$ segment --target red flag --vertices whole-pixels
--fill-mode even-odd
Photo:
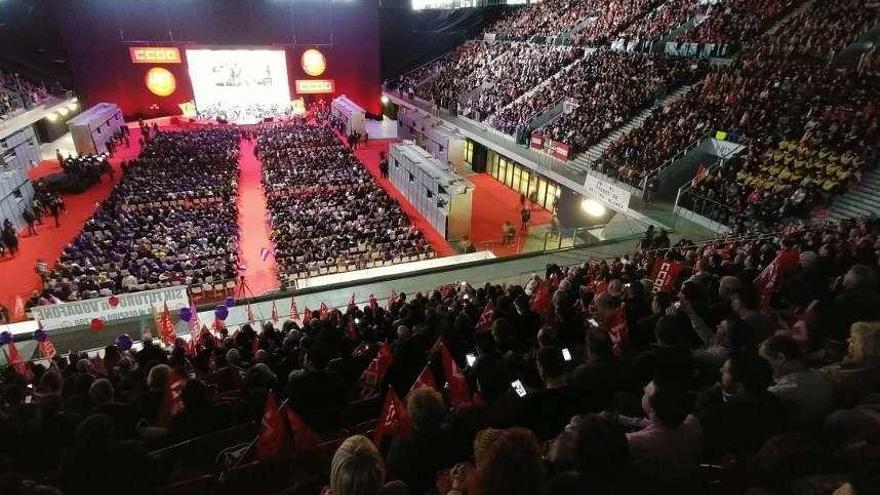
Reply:
[[[13,369],[25,382],[30,383],[34,377],[32,371],[19,352],[13,341],[8,342],[8,352],[6,355],[6,361]]]
[[[397,292],[392,290],[392,292],[387,302],[387,308],[390,312],[392,310],[394,305],[397,303],[398,297]]]
[[[436,382],[431,368],[430,363],[428,363],[413,384],[409,392],[410,393],[418,389],[423,388],[429,388],[435,390],[437,390]]]
[[[271,391],[267,394],[264,412],[261,423],[261,430],[257,439],[255,451],[256,459],[260,461],[266,461],[292,454],[293,448],[291,438],[286,429],[283,417],[280,413],[275,398]]]
[[[254,315],[252,311],[252,308],[250,304],[247,304],[246,310],[247,312],[247,319],[248,323],[256,321]]]
[[[686,267],[683,263],[675,261],[661,261],[655,263],[651,278],[653,281],[652,293],[664,292],[672,292],[681,272]]]
[[[352,293],[352,294],[349,300],[347,308],[348,312],[351,312],[357,309],[357,307],[355,301],[355,293]]]
[[[494,320],[494,302],[490,299],[487,303],[481,315],[476,328],[479,331],[483,331],[488,330],[491,326]]]
[[[391,364],[393,358],[390,345],[386,342],[381,345],[377,354],[364,371],[361,377],[362,382],[368,387],[374,389],[378,389],[384,378],[384,376]]]
[[[373,441],[377,448],[381,448],[382,443],[385,435],[390,435],[394,436],[403,435],[408,435],[411,431],[412,425],[405,406],[391,387],[387,393],[379,418],[379,422],[375,431]]]
[[[369,306],[373,312],[375,314],[378,309],[379,305],[377,300],[374,294],[370,294],[369,299]]]
[[[55,357],[56,351],[54,344],[48,338],[42,342],[38,342],[38,347],[40,354],[43,358],[51,359]]]
[[[799,258],[799,251],[795,248],[780,251],[774,259],[754,280],[754,285],[758,293],[759,299],[759,305],[762,311],[768,310],[772,296],[781,277],[798,264]]]
[[[190,301],[191,318],[188,323],[190,334],[190,340],[188,350],[188,352],[191,356],[197,352],[199,343],[202,337],[202,326],[195,306],[191,300]]]
[[[290,313],[290,319],[293,320],[299,320],[300,316],[295,298],[292,294],[291,298]]]
[[[273,322],[273,323],[277,324],[278,323],[280,319],[276,303],[273,299],[272,304],[271,318]]]
[[[306,424],[290,405],[285,405],[282,408],[292,435],[294,450],[295,454],[309,454],[317,451],[319,447],[320,439]]]
[[[182,392],[187,380],[187,376],[172,370],[170,382],[166,388],[162,403],[157,417],[156,424],[160,426],[167,426],[172,416],[184,408],[181,396]]]
[[[163,311],[160,317],[159,324],[159,332],[162,342],[169,346],[174,344],[176,338],[176,334],[167,303],[165,301]]]
[[[628,326],[626,316],[623,307],[619,307],[612,316],[609,326],[609,336],[612,342],[613,351],[616,356],[621,356],[629,346]]]
[[[534,292],[530,301],[530,309],[540,316],[544,323],[549,323],[553,318],[553,307],[549,283],[545,282],[540,282]]]
[[[470,388],[464,375],[452,357],[448,349],[442,341],[439,346],[441,357],[441,361],[444,372],[449,388],[449,395],[452,405],[459,408],[471,405],[471,395]]]
[[[322,321],[327,319],[329,316],[329,309],[327,305],[323,302],[321,302],[319,309],[319,317]]]
[[[312,313],[310,309],[306,306],[302,317],[302,324],[303,326],[307,325],[310,321],[312,317]]]

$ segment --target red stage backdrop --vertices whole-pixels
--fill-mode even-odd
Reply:
[[[318,90],[332,85],[336,94],[345,94],[372,113],[381,113],[377,0],[340,1],[336,0],[307,0],[285,1],[249,0],[219,2],[215,0],[157,1],[129,0],[53,0],[53,7],[68,48],[70,63],[77,89],[88,106],[102,101],[118,103],[127,117],[173,115],[180,114],[180,104],[193,100],[185,53],[187,48],[268,48],[285,50],[291,98],[297,98],[297,80],[301,89]],[[303,67],[303,53],[314,48],[323,55],[324,71],[317,76],[309,75]],[[309,71],[317,75],[321,60],[311,52],[306,58]],[[159,90],[152,93],[146,83],[148,72],[155,68],[161,68],[151,73],[151,80]],[[172,80],[175,91],[165,96]]]

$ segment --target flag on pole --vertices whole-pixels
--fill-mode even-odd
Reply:
[[[188,349],[190,356],[196,353],[202,337],[202,326],[194,303],[190,299],[190,308],[191,316],[188,324],[190,335],[189,349]]]
[[[476,327],[477,330],[482,331],[488,330],[491,326],[494,320],[494,302],[490,299],[485,306],[480,318]]]
[[[329,309],[327,305],[323,302],[321,302],[319,309],[319,317],[322,321],[327,319],[329,316]]]
[[[411,394],[414,391],[421,388],[429,388],[437,391],[437,385],[431,367],[431,363],[429,362],[416,379],[407,395]]]
[[[369,296],[369,306],[372,311],[374,315],[378,309],[379,305],[377,300],[374,294],[371,293]]]
[[[463,373],[461,371],[445,344],[441,341],[439,347],[441,355],[441,362],[447,382],[449,386],[449,394],[450,400],[453,406],[459,408],[470,406],[472,402],[470,388]]]
[[[545,325],[553,320],[553,307],[549,283],[542,281],[535,290],[530,301],[530,309],[540,316]]]
[[[397,302],[398,298],[398,294],[394,291],[392,290],[391,294],[387,302],[387,310],[392,311],[394,306]]]
[[[375,431],[373,441],[375,446],[381,450],[383,440],[386,435],[398,436],[399,435],[407,435],[411,432],[412,424],[405,406],[392,388],[388,389],[379,418],[379,422]]]
[[[167,426],[171,418],[178,412],[183,409],[182,392],[187,380],[187,376],[176,371],[172,371],[170,382],[167,387],[157,416],[156,424],[159,426]]]
[[[317,451],[319,447],[320,439],[306,424],[302,419],[293,409],[288,403],[281,408],[287,421],[287,424],[291,431],[295,455],[305,455],[313,453]]]
[[[255,318],[250,303],[248,303],[246,308],[247,314],[247,319],[249,323],[255,321]]]
[[[377,391],[381,384],[388,369],[392,363],[393,357],[390,345],[386,342],[381,345],[377,354],[361,375],[361,381],[369,388]]]
[[[272,303],[271,316],[273,323],[277,324],[280,320],[280,319],[277,306],[275,301],[273,299]]]
[[[164,308],[160,316],[159,325],[158,323],[160,337],[163,343],[170,346],[173,345],[176,339],[176,333],[171,318],[170,312],[166,300],[163,304]]]
[[[355,300],[355,293],[352,293],[348,303],[347,310],[349,312],[356,311],[357,307]]]
[[[308,325],[312,317],[312,313],[310,309],[306,306],[302,317],[302,324],[303,326]]]
[[[765,311],[769,308],[772,297],[776,289],[778,283],[783,276],[798,264],[799,260],[799,250],[795,248],[793,249],[781,250],[774,259],[754,280],[754,285],[759,297],[759,304],[761,311]]]
[[[13,368],[14,372],[20,376],[26,383],[30,383],[34,377],[32,372],[27,362],[25,361],[12,340],[7,345],[8,349],[8,353],[4,350],[6,357],[6,362]]]
[[[261,429],[256,441],[255,451],[256,459],[260,461],[267,461],[291,454],[293,450],[292,439],[286,429],[283,417],[280,413],[273,393],[270,391],[267,395],[263,414],[261,422]]]
[[[298,320],[300,319],[300,315],[298,309],[297,304],[295,300],[295,296],[291,294],[290,315],[290,319],[293,320]]]

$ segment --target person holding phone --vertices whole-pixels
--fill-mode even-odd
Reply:
[[[554,437],[567,423],[572,416],[577,413],[577,402],[565,378],[563,351],[559,347],[547,346],[538,350],[535,358],[538,372],[543,388],[536,390],[526,391],[519,380],[512,382],[511,386],[517,398],[515,402],[513,417],[515,424],[531,429],[539,439],[548,440]]]

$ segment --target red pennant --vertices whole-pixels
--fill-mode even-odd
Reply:
[[[48,339],[38,343],[38,347],[40,354],[43,358],[49,359],[53,359],[56,354],[56,349],[53,343]]]
[[[299,320],[300,316],[295,298],[292,294],[291,298],[290,313],[290,319],[293,320]]]
[[[398,299],[398,295],[396,291],[392,291],[391,295],[388,300],[387,303],[387,310],[392,311],[394,305],[397,303]]]
[[[277,306],[275,301],[273,299],[272,304],[271,318],[273,322],[273,323],[277,324],[280,320],[280,319]]]
[[[651,278],[653,281],[652,293],[665,292],[669,293],[673,291],[680,274],[685,267],[684,263],[673,261],[668,261],[660,260],[655,264]]]
[[[182,392],[187,380],[186,375],[173,371],[170,378],[170,382],[165,391],[162,404],[160,406],[159,412],[156,423],[159,426],[167,426],[172,416],[184,408],[181,396]]]
[[[469,386],[464,375],[452,357],[448,349],[442,341],[439,346],[442,366],[449,386],[449,395],[451,403],[454,407],[461,408],[470,406],[472,398]]]
[[[391,364],[393,359],[392,353],[390,345],[387,342],[382,344],[377,354],[372,361],[364,371],[361,377],[362,383],[376,391],[384,379],[384,376]]]
[[[374,294],[370,294],[369,299],[369,306],[375,316],[375,314],[379,306],[378,302]]]
[[[164,307],[158,325],[160,337],[163,343],[170,346],[174,344],[177,336],[172,322],[170,312],[166,301],[163,305]]]
[[[329,309],[327,305],[323,302],[321,302],[319,309],[319,317],[322,321],[327,319],[329,316]]]
[[[352,293],[352,294],[349,300],[347,308],[348,312],[352,312],[356,310],[357,308],[355,301],[355,293]]]
[[[260,461],[267,461],[292,454],[293,448],[291,438],[286,429],[283,417],[280,413],[275,398],[271,391],[267,394],[264,412],[261,423],[261,430],[257,439],[255,449],[256,459]]]
[[[540,316],[544,323],[550,323],[553,319],[553,309],[552,298],[550,292],[550,285],[546,282],[541,282],[535,290],[530,301],[530,309]]]
[[[488,330],[491,326],[494,320],[494,302],[490,299],[487,303],[481,315],[476,328],[479,331],[483,331]]]
[[[290,405],[284,405],[282,409],[292,434],[295,455],[306,455],[318,451],[320,439],[305,423],[302,419],[293,409]]]
[[[6,355],[6,361],[13,369],[25,382],[30,383],[34,377],[32,371],[19,352],[13,341],[10,341],[7,346],[9,351]]]
[[[310,321],[312,317],[312,313],[310,309],[306,306],[305,308],[302,319],[302,324],[303,326],[307,325]]]
[[[421,388],[429,388],[437,391],[437,385],[429,362],[419,375],[413,384],[408,394],[410,394],[414,391]]]
[[[188,350],[188,354],[193,355],[197,352],[199,343],[200,343],[202,336],[203,328],[199,319],[197,311],[192,301],[190,300],[191,317],[188,323],[190,334],[190,340]]]
[[[253,314],[252,308],[250,304],[248,304],[246,309],[247,313],[247,319],[249,323],[255,321],[255,318]]]
[[[766,311],[769,307],[773,294],[780,279],[789,271],[798,264],[799,258],[799,252],[797,249],[781,250],[774,259],[754,280],[754,284],[759,296],[759,303],[761,311]]]
[[[373,441],[377,448],[381,448],[383,440],[386,435],[396,436],[401,435],[407,435],[411,432],[412,426],[411,420],[405,406],[397,395],[393,389],[389,389],[386,396],[379,419],[379,422],[375,431]]]

